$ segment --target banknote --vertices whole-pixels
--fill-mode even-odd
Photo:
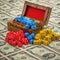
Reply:
[[[60,40],[52,41],[53,42],[48,45],[49,46],[38,45],[34,45],[28,44],[30,45],[24,45],[21,47],[16,47],[18,46],[14,47],[5,42],[5,38],[7,31],[8,31],[6,25],[7,27],[7,23],[9,20],[13,20],[16,16],[20,16],[21,12],[22,13],[24,2],[27,1],[41,5],[49,7],[53,8],[52,9],[52,10],[48,25],[43,27],[46,28],[44,29],[50,28],[55,32],[58,34],[60,34],[60,0],[7,0],[3,1],[5,0],[0,0],[0,60],[60,60]]]

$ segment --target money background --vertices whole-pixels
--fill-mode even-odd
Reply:
[[[9,20],[13,20],[16,16],[20,16],[22,12],[23,6],[25,1],[27,1],[38,4],[45,6],[51,7],[52,8],[52,12],[50,17],[49,22],[47,26],[44,27],[47,28],[52,28],[52,30],[59,34],[60,34],[60,0],[0,0],[0,60],[60,60],[60,41],[59,40],[55,41],[54,41],[50,44],[48,45],[50,46],[45,46],[39,45],[41,46],[37,45],[29,45],[31,44],[27,45],[23,45],[22,47],[16,47],[18,46],[14,47],[13,47],[8,44],[4,41],[7,31],[7,27],[6,29],[7,24],[6,24]]]

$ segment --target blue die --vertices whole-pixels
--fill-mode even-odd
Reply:
[[[25,35],[25,37],[29,36],[29,33],[27,32],[23,35]]]
[[[16,17],[14,20],[18,22],[19,22],[19,17]]]
[[[29,23],[28,25],[27,23],[25,26],[25,29],[29,29],[30,27]]]
[[[33,39],[35,36],[35,34],[33,33],[31,35]]]
[[[33,44],[33,41],[35,40],[32,39],[28,41],[30,42],[28,43]]]
[[[27,35],[28,40],[30,40],[34,38],[35,34],[33,33],[31,34],[28,36]]]
[[[26,39],[31,40],[32,38],[32,36],[30,35],[26,37],[28,38]]]
[[[32,30],[36,30],[36,25],[32,25],[31,28]]]

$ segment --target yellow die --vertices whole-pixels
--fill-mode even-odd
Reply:
[[[39,39],[40,37],[39,36],[35,36],[35,39]]]
[[[48,36],[45,36],[44,40],[49,40],[47,41],[51,40],[51,36],[50,35],[46,35]]]
[[[52,37],[52,41],[53,40],[59,39],[60,36],[54,32],[51,33]]]
[[[56,34],[55,33],[54,38],[55,40],[60,39],[60,35]]]
[[[39,45],[43,42],[40,40],[34,40],[33,44],[35,45]]]
[[[39,39],[39,44],[42,44],[42,39]]]
[[[45,37],[46,36],[42,35],[41,34],[40,39],[44,39]]]
[[[51,43],[49,41],[43,40],[42,43],[43,41],[43,45],[49,45]]]
[[[35,35],[39,37],[41,35],[38,33]]]
[[[51,34],[52,33],[52,29],[47,29],[46,32],[47,34]]]
[[[33,44],[35,45],[39,45],[39,40],[34,40]]]
[[[40,34],[38,32],[35,37],[35,39],[39,39],[40,38]]]

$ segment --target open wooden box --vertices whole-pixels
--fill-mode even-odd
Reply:
[[[35,30],[30,29],[26,30],[25,30],[24,25],[20,23],[13,20],[10,20],[7,25],[8,25],[8,30],[19,31],[17,30],[23,29],[25,31],[32,32],[37,33],[38,31],[39,30],[43,28],[45,24],[46,26],[48,23],[51,12],[52,9],[49,7],[47,7],[40,5],[29,2],[25,1],[25,2],[22,13],[21,15],[29,18],[35,21],[36,23],[37,29]]]

